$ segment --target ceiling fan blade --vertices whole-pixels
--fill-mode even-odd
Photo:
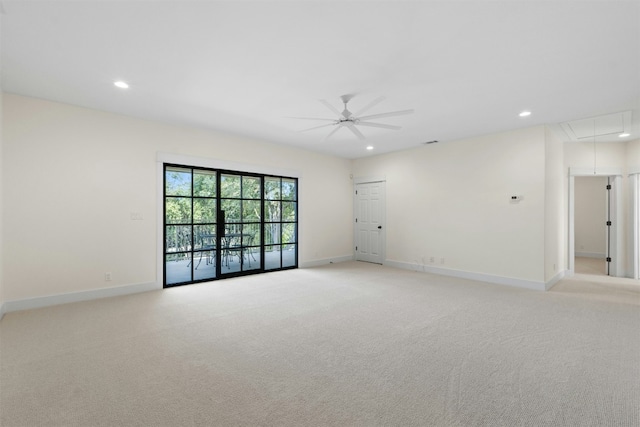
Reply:
[[[337,120],[333,119],[324,118],[306,117],[295,117],[287,116],[284,118],[297,119],[306,120],[325,121],[330,121],[334,122]]]
[[[370,119],[387,117],[403,115],[415,113],[414,112],[413,108],[408,110],[404,110],[392,112],[376,114],[372,115],[359,117],[360,120],[366,120]]]
[[[362,140],[366,139],[364,135],[356,128],[352,122],[348,122],[347,127],[361,140]]]
[[[319,101],[328,108],[335,114],[340,117],[342,116],[342,113],[327,101],[323,99]]]
[[[336,124],[334,123],[328,123],[330,124],[325,124],[318,126],[313,127],[301,130],[300,132],[304,132],[308,131],[325,127],[329,126],[333,126]]]
[[[354,114],[355,118],[361,116],[359,115],[367,111],[373,107],[374,106],[386,99],[384,96],[380,96]]]
[[[332,135],[338,131],[342,126],[337,126],[323,139],[325,140],[329,139]]]
[[[395,130],[399,130],[402,128],[399,126],[385,124],[375,123],[358,121],[357,124],[358,125],[381,128]]]

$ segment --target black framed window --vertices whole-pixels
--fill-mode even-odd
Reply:
[[[235,171],[207,169],[182,165],[164,164],[164,287],[218,279],[233,276],[298,267],[297,207],[298,199],[296,178],[256,174]]]
[[[298,210],[297,180],[289,178],[266,176],[264,182],[264,207],[265,269],[278,269],[297,266],[298,242],[297,214]]]

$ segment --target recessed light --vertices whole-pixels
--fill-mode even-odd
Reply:
[[[367,146],[366,149],[368,150],[372,150],[375,148],[372,146]]]
[[[621,138],[629,137],[631,135],[628,133],[620,133],[622,134],[617,135]]]
[[[125,89],[129,88],[129,86],[126,82],[122,81],[116,81],[115,80],[114,85],[119,88]]]
[[[521,117],[526,117],[531,115],[531,112],[529,111],[523,111],[518,115]]]

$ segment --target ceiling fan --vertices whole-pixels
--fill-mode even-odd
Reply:
[[[297,119],[323,121],[329,121],[330,123],[317,126],[302,130],[303,132],[325,127],[335,126],[335,127],[324,139],[328,139],[341,128],[345,127],[351,131],[356,137],[362,140],[367,139],[356,126],[364,126],[395,130],[401,130],[400,126],[371,122],[368,120],[410,114],[415,111],[412,109],[375,114],[363,116],[361,115],[385,99],[383,96],[377,98],[355,113],[350,112],[346,104],[354,97],[353,93],[340,96],[345,109],[341,112],[332,105],[326,100],[319,101],[339,117],[335,119],[306,117],[291,117]]]

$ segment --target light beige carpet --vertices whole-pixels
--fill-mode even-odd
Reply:
[[[575,273],[578,274],[599,275],[603,276],[607,275],[607,269],[605,260],[600,258],[579,257],[575,257]]]
[[[537,426],[640,426],[640,294],[632,287],[609,299],[581,292],[579,279],[544,293],[407,271],[364,263],[350,262],[309,269],[301,269],[9,314],[0,323],[0,418],[2,426]]]

